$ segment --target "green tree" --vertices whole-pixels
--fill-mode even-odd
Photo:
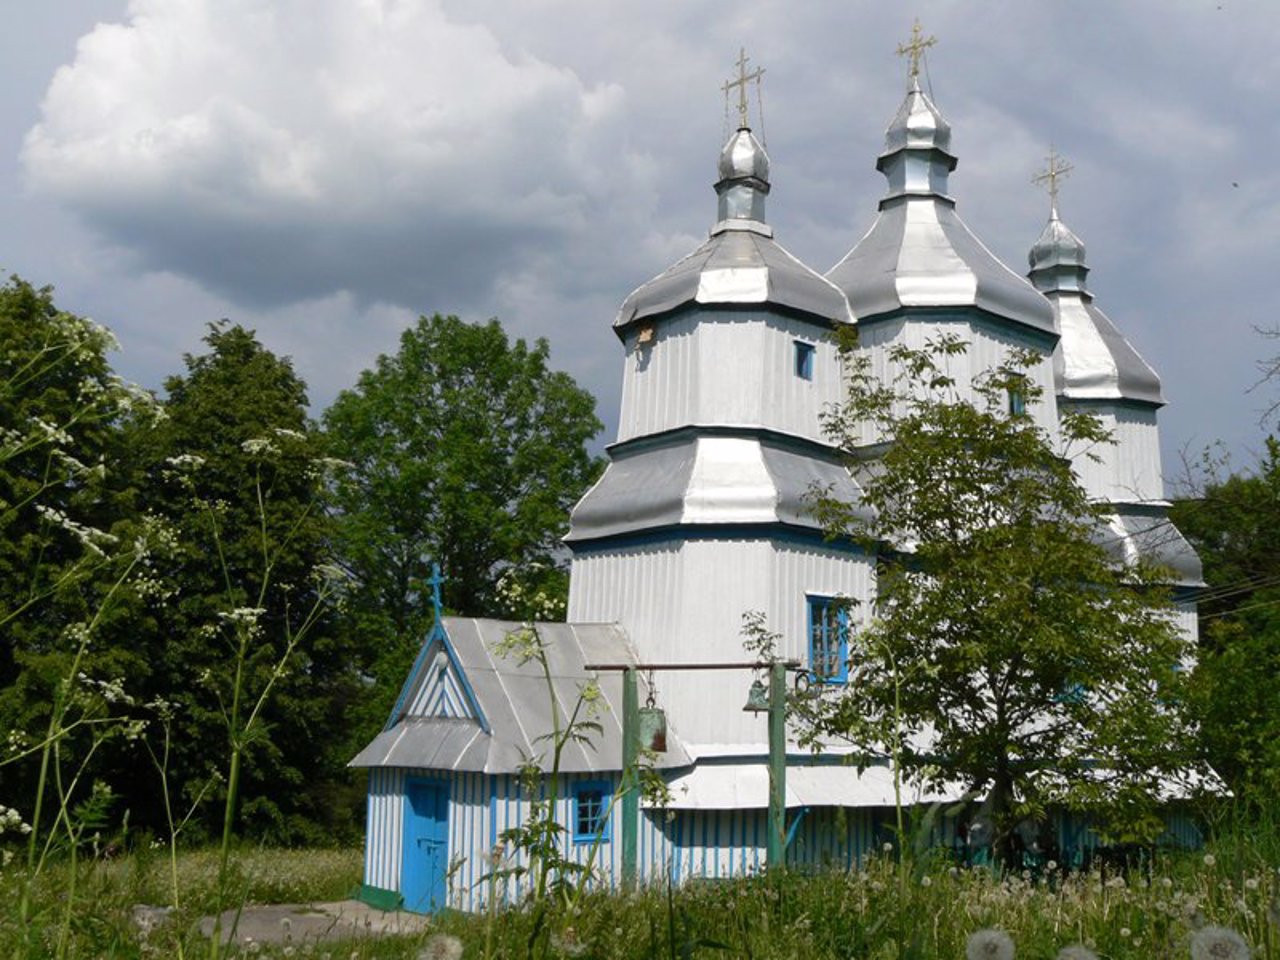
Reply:
[[[0,288],[0,726],[14,738],[0,748],[0,762],[26,756],[6,766],[0,780],[0,802],[29,811],[40,789],[42,751],[25,754],[46,735],[52,714],[70,711],[72,732],[58,733],[64,755],[84,758],[92,737],[70,701],[81,704],[86,691],[65,689],[68,669],[92,679],[112,679],[134,673],[143,663],[134,650],[105,641],[126,620],[128,604],[118,579],[136,560],[129,520],[129,498],[116,467],[123,448],[121,423],[134,410],[149,423],[154,406],[151,396],[119,380],[106,357],[117,345],[107,329],[57,308],[50,288],[37,288],[16,277]],[[85,786],[100,768],[95,764],[86,771]],[[88,645],[89,623],[93,623],[94,643]]]
[[[959,384],[947,371],[968,345],[945,335],[921,351],[899,346],[889,360],[898,378],[882,383],[850,338],[842,344],[849,380],[848,400],[829,420],[830,436],[847,450],[865,492],[862,504],[843,503],[820,493],[814,506],[829,536],[856,537],[878,552],[878,593],[867,629],[851,640],[850,684],[819,700],[816,732],[849,736],[866,750],[894,753],[907,772],[934,784],[959,782],[986,799],[1002,856],[1010,856],[1013,824],[1055,803],[1107,813],[1116,836],[1149,837],[1159,829],[1151,808],[1163,779],[1185,768],[1187,732],[1179,711],[1186,643],[1171,621],[1158,573],[1139,564],[1118,568],[1098,537],[1107,508],[1091,503],[1061,451],[1032,415],[1041,395],[1026,372],[1041,358],[1032,352],[1015,352],[1004,366]],[[1091,417],[1067,416],[1061,429],[1067,443],[1099,443],[1105,436]],[[887,442],[872,460],[860,445],[867,424]],[[1026,412],[1008,413],[1010,393],[1022,395]]]
[[[274,685],[243,758],[242,818],[248,832],[278,841],[321,840],[350,830],[359,799],[345,765],[345,712],[360,692],[350,641],[325,618],[308,626],[306,642],[294,649],[289,642],[313,617],[322,587],[316,576],[331,560],[331,524],[324,509],[325,483],[321,439],[306,414],[306,388],[289,361],[266,350],[251,330],[224,322],[209,327],[205,354],[185,356],[186,373],[166,380],[165,423],[131,437],[144,498],[140,508],[165,519],[172,529],[173,557],[138,633],[150,660],[145,692],[174,704],[169,775],[177,793],[190,800],[225,761],[235,689],[251,697]],[[153,824],[161,817],[154,788],[146,782],[129,799]],[[242,657],[243,624],[251,621],[253,644]],[[210,805],[204,821],[212,829],[218,814]],[[286,672],[274,673],[288,650]]]
[[[451,316],[434,315],[404,332],[397,355],[379,357],[374,369],[363,372],[356,387],[341,394],[324,416],[331,452],[353,466],[337,489],[340,553],[358,585],[351,605],[352,625],[374,659],[369,670],[382,681],[384,695],[371,707],[380,721],[427,626],[431,612],[420,584],[435,561],[444,571],[443,599],[448,608],[469,615],[510,615],[497,590],[498,579],[514,570],[524,580],[522,594],[564,592],[567,584],[558,540],[567,527],[568,511],[599,471],[600,462],[587,454],[586,444],[600,428],[592,397],[563,373],[549,370],[547,342],[510,341],[497,320],[474,326]]]
[[[1193,695],[1205,758],[1221,776],[1234,795],[1264,811],[1280,805],[1280,441],[1269,436],[1264,455],[1255,470],[1223,476],[1224,464],[1206,456],[1196,495],[1178,500],[1171,516],[1202,557],[1207,588],[1199,602],[1201,638]]]

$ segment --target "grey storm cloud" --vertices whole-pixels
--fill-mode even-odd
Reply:
[[[734,120],[720,90],[741,45],[766,72],[763,97],[750,106],[773,160],[769,218],[781,243],[817,270],[829,269],[870,226],[885,185],[873,163],[904,90],[905,68],[893,50],[909,33],[914,12],[940,41],[925,60],[924,82],[951,125],[959,166],[950,182],[961,216],[993,252],[1019,273],[1048,213],[1048,199],[1029,182],[1052,144],[1076,165],[1062,192],[1062,217],[1086,241],[1098,302],[1165,379],[1165,459],[1220,437],[1239,450],[1253,442],[1265,396],[1246,394],[1258,358],[1276,346],[1253,332],[1276,324],[1268,280],[1280,231],[1280,174],[1265,161],[1279,147],[1280,25],[1271,0],[1085,0],[1072,4],[1019,0],[922,0],[910,11],[870,0],[746,0],[732,4],[493,0],[130,0],[118,22],[89,28],[50,83],[20,156],[32,202],[57,205],[91,228],[96,250],[51,224],[45,259],[72,273],[73,284],[121,312],[121,339],[180,336],[165,324],[185,322],[190,347],[207,315],[170,321],[190,301],[193,311],[226,310],[293,354],[319,397],[331,396],[393,341],[410,312],[455,312],[476,320],[497,314],[517,336],[547,336],[558,362],[597,392],[606,423],[617,415],[619,367],[611,314],[630,290],[697,246],[714,218],[715,157]]]
[[[587,87],[569,70],[526,56],[508,56],[487,28],[450,21],[433,2],[353,3],[348,0],[209,0],[183,3],[143,0],[133,3],[128,26],[101,26],[81,40],[75,62],[57,73],[45,97],[42,120],[26,137],[22,157],[29,185],[62,201],[114,242],[134,251],[142,268],[186,275],[234,301],[262,308],[347,290],[360,298],[414,304],[427,294],[452,302],[475,302],[505,271],[519,268],[522,256],[582,232],[600,179],[601,153],[610,146],[622,93],[606,84]]]

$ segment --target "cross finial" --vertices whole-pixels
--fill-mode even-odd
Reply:
[[[926,49],[938,43],[935,36],[923,38],[921,25],[917,17],[913,24],[911,41],[905,44],[899,44],[896,51],[899,56],[909,56],[909,79],[915,79],[919,73],[920,61]]]
[[[445,579],[442,574],[438,562],[433,562],[431,566],[431,575],[426,581],[414,581],[431,587],[431,599],[435,621],[438,625],[443,619],[443,607],[441,591],[441,587]]]
[[[1051,145],[1047,160],[1046,169],[1034,176],[1032,180],[1033,185],[1046,185],[1051,201],[1051,208],[1053,215],[1057,216],[1057,202],[1059,187],[1059,181],[1066,178],[1073,169],[1073,165],[1063,159]]]
[[[747,84],[753,80],[757,83],[757,90],[765,69],[758,68],[749,74],[746,69],[749,59],[745,54],[745,48],[740,48],[740,54],[737,61],[738,73],[737,79],[725,82],[722,87],[727,99],[730,93],[734,88],[738,88],[739,128],[745,128],[749,126],[748,111]]]

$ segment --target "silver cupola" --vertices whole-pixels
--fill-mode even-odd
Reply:
[[[1159,377],[1097,306],[1084,283],[1088,272],[1083,241],[1060,220],[1055,199],[1049,221],[1029,252],[1030,280],[1052,303],[1061,335],[1055,373],[1057,394],[1067,400],[1121,400],[1156,405],[1165,404]]]
[[[769,160],[764,149],[748,127],[740,127],[725,145],[721,152],[718,165],[719,181],[714,185],[718,198],[718,228],[723,228],[727,221],[753,221],[762,225],[765,221],[765,199],[769,191]]]
[[[993,317],[1054,336],[1053,313],[1049,303],[1025,280],[997,259],[971,232],[955,211],[955,202],[948,194],[948,177],[958,163],[951,149],[951,126],[919,84],[919,55],[933,40],[921,41],[917,27],[911,44],[898,50],[912,55],[907,94],[885,133],[885,148],[875,163],[889,183],[872,228],[826,276],[844,292],[857,321],[914,309],[976,308]]]

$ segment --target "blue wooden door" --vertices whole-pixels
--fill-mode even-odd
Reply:
[[[448,863],[447,805],[448,793],[446,784],[411,780],[407,783],[401,887],[406,910],[429,914],[446,906],[446,874]]]

